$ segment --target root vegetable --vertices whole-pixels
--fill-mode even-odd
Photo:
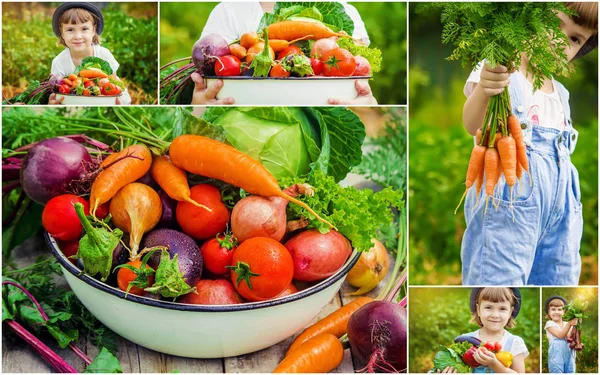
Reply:
[[[386,276],[389,266],[389,257],[386,249],[382,243],[376,239],[372,239],[374,246],[368,251],[361,253],[358,261],[354,267],[348,273],[346,280],[349,284],[360,289],[350,295],[361,295],[367,293],[377,286],[382,279]]]

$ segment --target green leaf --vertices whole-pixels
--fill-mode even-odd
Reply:
[[[77,75],[81,71],[90,68],[96,68],[101,70],[105,73],[109,75],[113,75],[113,70],[108,62],[100,58],[93,56],[88,56],[83,59],[78,67],[77,66],[73,74]]]
[[[346,49],[354,56],[361,56],[368,60],[371,67],[371,73],[376,73],[381,71],[382,65],[382,54],[381,50],[377,48],[373,48],[363,45],[359,45],[355,44],[352,38],[343,37],[339,38],[337,43],[340,48]]]
[[[458,354],[451,349],[447,348],[440,344],[440,350],[435,354],[434,361],[434,368],[432,372],[436,372],[437,370],[442,371],[447,367],[453,367],[459,373],[469,373],[473,371],[469,366],[464,363]]]
[[[102,348],[99,353],[94,359],[92,363],[86,368],[85,373],[121,373],[123,372],[120,364],[117,358],[109,351],[105,348]]]
[[[254,68],[253,77],[268,77],[271,67],[273,61],[270,55],[270,48],[264,48],[261,52],[256,55],[249,68]],[[264,27],[263,31],[264,45],[268,47],[268,29]]]
[[[191,287],[186,283],[183,272],[179,270],[178,254],[175,254],[173,258],[171,259],[168,251],[162,251],[160,263],[156,271],[155,282],[152,287],[146,288],[143,290],[153,293],[160,294],[164,297],[169,298],[175,298],[188,293],[195,291],[196,287]]]
[[[335,31],[343,30],[352,36],[354,30],[354,23],[351,17],[347,14],[343,5],[337,2],[277,2],[274,7],[273,13],[266,13],[261,20],[259,26],[258,31],[271,24],[277,22],[293,17],[309,18],[318,20],[329,26]],[[323,17],[318,17],[316,11]]]

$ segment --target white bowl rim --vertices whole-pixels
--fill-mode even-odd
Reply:
[[[329,287],[347,274],[350,270],[358,261],[360,254],[355,249],[343,266],[335,274],[313,286],[288,296],[267,301],[257,302],[248,302],[240,304],[224,305],[199,305],[178,303],[153,299],[146,297],[130,294],[126,295],[124,291],[111,286],[84,273],[78,268],[74,266],[66,256],[58,248],[54,239],[45,230],[44,234],[46,241],[50,248],[54,257],[56,258],[60,265],[76,278],[95,288],[105,292],[113,296],[133,302],[145,305],[172,310],[196,312],[227,312],[253,310],[270,307],[287,303],[293,302],[317,293]]]
[[[91,95],[87,96],[85,95],[71,94],[57,93],[57,95],[67,96],[78,97],[94,98],[107,97],[117,97],[121,95],[122,94],[114,95]]]
[[[341,76],[320,76],[298,77],[263,77],[241,76],[205,76],[202,78],[209,79],[234,80],[267,80],[300,81],[306,81],[329,80],[349,80],[366,79],[370,79],[374,76],[351,76],[347,77]]]

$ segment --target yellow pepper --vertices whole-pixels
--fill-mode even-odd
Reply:
[[[508,368],[512,365],[513,357],[512,353],[510,352],[505,351],[501,351],[497,353],[496,352],[496,357],[504,366]]]

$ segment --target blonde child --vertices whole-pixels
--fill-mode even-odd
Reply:
[[[526,68],[528,59],[524,56],[521,64],[512,75],[504,65],[492,69],[482,63],[468,78],[464,91],[467,98],[463,111],[463,122],[466,129],[473,136],[481,126],[490,97],[499,94],[508,85],[513,113],[517,116],[523,130],[531,174],[524,173],[517,189],[511,191],[503,178],[499,182],[500,199],[494,199],[499,208],[485,211],[485,188],[480,192],[481,196],[477,200],[475,187],[469,190],[464,210],[467,227],[463,237],[461,254],[463,285],[578,285],[581,268],[579,251],[583,227],[581,197],[578,172],[571,162],[570,155],[574,151],[578,135],[571,121],[568,90],[552,78],[546,79],[541,89],[533,92],[532,79]],[[565,51],[569,61],[584,55],[597,47],[598,2],[584,3],[564,3],[579,15],[571,18],[563,13],[558,14],[562,30],[570,42]]]
[[[567,322],[563,322],[562,318],[565,313],[563,307],[567,305],[567,301],[563,297],[555,295],[548,298],[545,303],[546,318],[548,319],[545,325],[546,335],[549,341],[548,358],[548,368],[551,373],[576,373],[575,362],[575,350],[570,348],[566,339],[573,326],[577,326],[578,319],[574,318]]]
[[[103,59],[109,63],[114,73],[117,74],[119,64],[109,50],[100,46],[99,37],[103,31],[104,23],[102,13],[95,5],[85,2],[69,2],[61,5],[54,11],[52,23],[55,35],[60,39],[59,43],[66,48],[52,60],[51,74],[65,77],[72,73],[85,57],[93,56]],[[120,97],[117,97],[115,104],[131,104],[131,97],[125,89]],[[48,104],[60,104],[64,98],[56,99],[56,94],[51,94]]]

